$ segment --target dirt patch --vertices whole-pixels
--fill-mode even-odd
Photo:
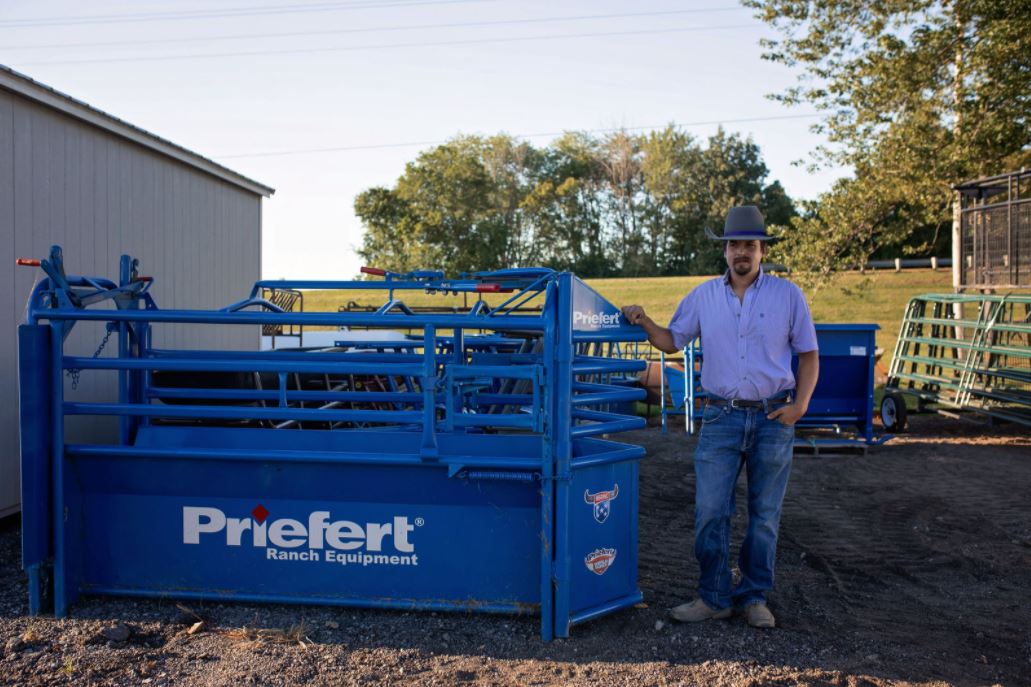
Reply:
[[[1025,428],[986,428],[931,415],[912,418],[912,432],[862,456],[797,456],[784,510],[776,589],[769,601],[781,627],[771,631],[752,630],[739,618],[688,626],[667,622],[666,609],[692,596],[698,572],[692,553],[693,483],[691,460],[694,440],[677,431],[663,436],[656,428],[621,436],[624,440],[646,445],[649,455],[641,467],[640,582],[648,607],[628,610],[574,629],[571,639],[541,644],[537,619],[479,615],[390,612],[313,607],[88,598],[76,605],[70,619],[28,617],[16,520],[0,523],[0,683],[15,685],[348,685],[353,684],[598,685],[1031,685],[1031,441]],[[733,542],[738,546],[745,522],[739,507]]]

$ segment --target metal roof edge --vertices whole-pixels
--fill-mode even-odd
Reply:
[[[242,175],[209,159],[98,109],[35,80],[0,63],[0,88],[14,92],[46,106],[74,117],[79,120],[112,133],[259,195],[269,197],[274,193],[274,189]]]
[[[1025,167],[1020,168],[1022,169],[1000,174],[972,179],[953,185],[952,189],[958,191],[969,189],[978,189],[993,185],[1000,185],[1008,179],[1015,177],[1022,178],[1027,176],[1031,176],[1031,170]]]

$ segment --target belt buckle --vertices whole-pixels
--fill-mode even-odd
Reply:
[[[739,409],[742,407],[738,405],[738,399],[730,399],[728,405],[729,405],[731,409]]]

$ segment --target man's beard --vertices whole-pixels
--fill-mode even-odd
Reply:
[[[751,262],[746,260],[747,261],[735,261],[733,264],[733,268],[734,272],[740,276],[744,276],[748,274],[751,270]]]

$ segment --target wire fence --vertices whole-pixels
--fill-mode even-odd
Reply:
[[[960,287],[985,289],[1004,288],[1018,288],[1031,286],[1031,171],[1021,171],[967,182],[954,187],[960,193]]]

